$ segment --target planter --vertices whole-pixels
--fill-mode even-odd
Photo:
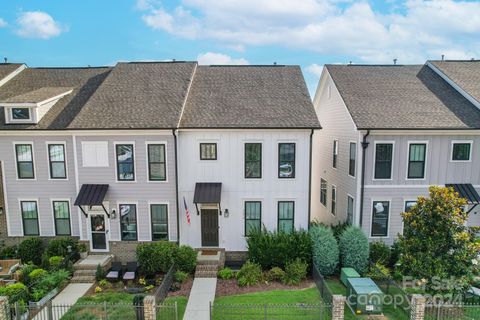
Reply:
[[[80,253],[80,258],[83,259],[87,258],[88,254],[88,252],[80,252],[79,255]]]
[[[41,307],[47,303],[50,300],[59,292],[58,288],[55,288],[46,295],[40,300],[37,302],[29,302],[29,306],[32,307],[37,308]]]

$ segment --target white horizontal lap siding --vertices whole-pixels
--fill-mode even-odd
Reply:
[[[314,134],[313,145],[312,188],[311,204],[312,212],[311,219],[330,224],[334,224],[345,221],[347,217],[347,194],[353,195],[357,204],[357,178],[360,173],[356,168],[355,177],[349,176],[349,154],[350,142],[356,142],[357,154],[356,160],[357,166],[361,159],[360,144],[358,140],[359,135],[348,111],[336,87],[329,75],[324,70],[314,101],[315,109],[322,127]],[[320,182],[322,178],[327,181],[327,206],[320,203]],[[336,215],[331,215],[331,194],[332,184],[337,187]],[[333,140],[338,140],[337,169],[333,168]]]
[[[118,204],[137,203],[137,229],[139,241],[151,241],[151,235],[149,202],[169,203],[169,236],[172,241],[177,241],[176,203],[174,143],[173,135],[118,136],[77,136],[77,148],[79,168],[79,185],[86,184],[110,184],[105,201],[109,201],[110,210],[115,208],[117,212],[117,218],[110,221],[109,237],[112,242],[121,240]],[[151,143],[166,142],[167,170],[167,182],[148,182],[147,153],[146,144]],[[135,182],[117,182],[116,169],[115,143],[134,143]],[[108,153],[109,163],[108,167],[83,167],[82,141],[108,141]],[[85,237],[89,236],[86,227],[86,219],[82,218]]]
[[[262,201],[262,223],[270,230],[277,229],[277,201],[295,201],[295,227],[307,229],[308,225],[308,206],[309,140],[310,130],[208,130],[203,131],[180,131],[179,136],[179,170],[179,198],[181,205],[180,222],[182,242],[197,247],[201,247],[201,222],[193,202],[195,182],[222,182],[222,197],[221,204],[222,210],[229,209],[229,217],[219,216],[219,246],[229,251],[239,251],[246,250],[246,241],[244,235],[244,202],[257,200]],[[283,142],[296,142],[296,172],[295,179],[278,179],[278,144]],[[262,143],[262,179],[244,179],[244,143],[257,142]],[[199,151],[201,142],[217,142],[217,160],[200,160]],[[191,216],[191,226],[187,224],[185,212],[183,205],[184,196]]]
[[[71,199],[72,205],[76,196],[75,175],[72,138],[69,136],[46,136],[36,135],[27,137],[17,136],[4,136],[0,137],[0,161],[4,163],[5,182],[6,186],[5,193],[7,201],[6,206],[6,214],[8,215],[9,229],[9,236],[23,236],[22,216],[19,204],[19,199],[38,199],[38,213],[41,236],[55,236],[55,231],[51,200],[52,198]],[[47,147],[48,142],[56,143],[59,142],[67,144],[65,149],[67,172],[67,180],[60,179],[56,180],[50,179],[49,170],[49,161]],[[33,143],[33,153],[35,173],[35,179],[17,179],[17,169],[14,142],[19,143]],[[77,211],[71,206],[72,235],[79,235],[78,220]]]

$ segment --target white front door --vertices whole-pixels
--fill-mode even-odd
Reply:
[[[108,236],[109,230],[107,224],[108,221],[106,215],[103,213],[89,213],[89,220],[90,228],[89,226],[90,234],[90,250],[94,252],[108,252],[109,250]]]

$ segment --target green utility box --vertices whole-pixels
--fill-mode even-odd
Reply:
[[[374,282],[371,278],[348,278],[348,296],[347,300],[349,304],[352,308],[356,314],[378,314],[382,313],[383,307],[383,302],[384,294]]]
[[[360,278],[360,276],[355,269],[351,268],[341,268],[341,275],[340,279],[343,284],[347,287],[348,287],[348,278]]]

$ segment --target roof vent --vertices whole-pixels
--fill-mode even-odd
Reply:
[[[272,63],[276,66],[277,64],[277,62]]]
[[[4,57],[4,62],[6,65],[8,61],[7,57]]]
[[[444,61],[445,56],[443,53],[441,56],[441,61]]]
[[[397,58],[394,58],[393,60],[393,64],[396,65],[397,63]]]
[[[475,61],[475,58],[471,58],[471,61]]]

